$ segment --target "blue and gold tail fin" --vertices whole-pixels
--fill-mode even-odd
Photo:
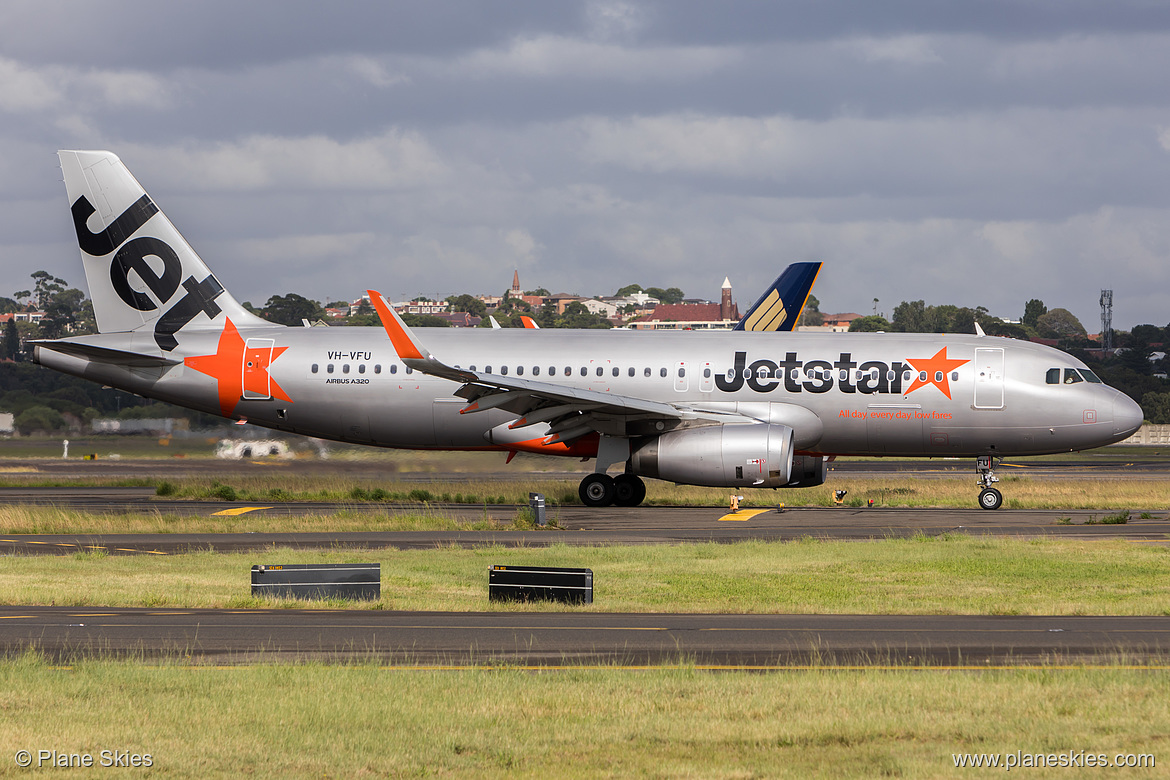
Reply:
[[[822,265],[819,261],[790,264],[732,329],[738,331],[793,331]]]

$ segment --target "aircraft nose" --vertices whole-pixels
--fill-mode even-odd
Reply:
[[[1113,403],[1113,416],[1115,433],[1126,439],[1138,430],[1143,423],[1144,417],[1142,408],[1128,396],[1118,390]]]

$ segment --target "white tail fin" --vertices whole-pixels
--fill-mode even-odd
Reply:
[[[160,349],[171,352],[178,344],[175,334],[183,330],[221,327],[226,316],[237,325],[268,325],[233,299],[116,155],[106,151],[62,151],[58,152],[99,332],[121,332],[150,328]]]

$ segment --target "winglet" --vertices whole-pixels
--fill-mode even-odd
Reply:
[[[525,329],[540,329],[539,326],[532,317],[526,315],[522,315],[521,320]]]
[[[415,335],[379,292],[372,290],[367,290],[372,304],[377,312],[388,335],[399,357],[403,359],[410,359],[423,360],[429,357],[428,351],[420,345]]]

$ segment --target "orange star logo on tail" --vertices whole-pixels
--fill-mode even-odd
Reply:
[[[274,397],[291,403],[292,401],[268,372],[269,367],[288,347],[278,347],[248,348],[233,322],[228,318],[224,327],[215,354],[184,358],[184,365],[218,380],[218,394],[222,416],[230,416],[246,391],[256,397]]]
[[[936,385],[947,398],[951,399],[949,384],[949,375],[952,370],[971,361],[968,360],[947,359],[947,348],[943,347],[931,359],[907,359],[908,363],[920,373],[913,383],[906,392],[908,394],[921,387],[931,384]],[[926,376],[925,381],[921,378],[924,372]]]

